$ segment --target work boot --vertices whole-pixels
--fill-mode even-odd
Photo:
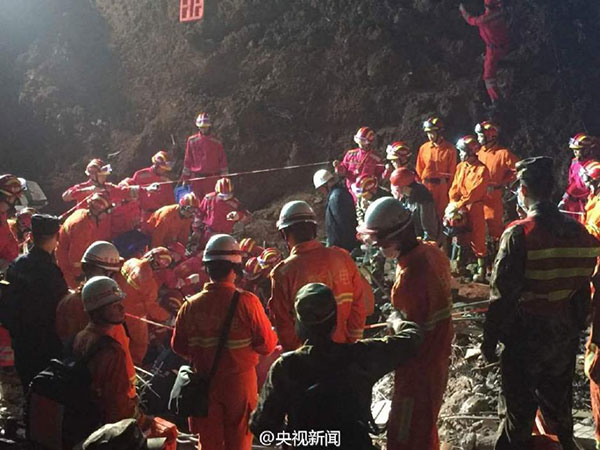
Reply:
[[[473,282],[482,283],[486,282],[486,275],[485,258],[478,258],[477,261],[477,270],[474,276],[473,277]]]

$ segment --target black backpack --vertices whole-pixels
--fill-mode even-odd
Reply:
[[[87,365],[99,351],[117,343],[114,339],[108,336],[102,336],[83,357],[77,358],[72,355],[61,360],[53,359],[47,368],[34,377],[31,383],[27,394],[26,415],[26,423],[27,439],[45,449],[52,450],[70,450],[85,439],[94,431],[102,425],[102,419],[91,390],[92,379]]]

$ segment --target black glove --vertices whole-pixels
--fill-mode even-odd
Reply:
[[[485,359],[488,363],[496,363],[499,359],[496,349],[497,349],[498,339],[494,336],[489,335],[491,334],[484,333],[483,341],[480,348],[483,355]]]

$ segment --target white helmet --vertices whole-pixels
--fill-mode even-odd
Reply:
[[[304,201],[291,201],[284,205],[280,213],[279,219],[276,224],[278,229],[281,230],[297,223],[307,222],[310,223],[317,224],[315,213],[309,204]]]
[[[333,179],[333,177],[332,173],[325,169],[321,169],[317,171],[316,171],[313,176],[313,181],[315,189],[317,189],[324,185],[329,181]]]
[[[89,246],[85,252],[81,260],[82,263],[87,263],[111,271],[118,271],[120,268],[123,260],[120,256],[118,251],[114,244],[106,241],[96,241]]]
[[[85,311],[89,313],[106,305],[122,300],[125,296],[116,282],[111,278],[104,276],[95,276],[88,280],[83,287],[82,292],[82,300]]]
[[[229,261],[235,264],[242,264],[242,257],[243,253],[238,242],[231,236],[227,234],[216,234],[211,237],[208,242],[204,251],[203,258],[203,262],[216,261]]]
[[[364,222],[357,230],[362,240],[375,245],[379,241],[391,238],[398,235],[407,228],[412,225],[412,216],[410,211],[399,201],[391,197],[383,197],[371,203],[366,212]]]

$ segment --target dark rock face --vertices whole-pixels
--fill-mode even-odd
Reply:
[[[39,180],[61,210],[58,194],[67,186],[84,178],[83,169],[90,158],[121,152],[112,158],[116,181],[145,164],[157,149],[173,148],[181,160],[187,136],[193,132],[195,114],[208,110],[215,120],[215,133],[223,140],[233,171],[263,168],[333,159],[352,146],[352,134],[365,124],[377,130],[377,146],[381,154],[392,140],[405,140],[416,150],[424,139],[419,125],[426,116],[435,112],[445,118],[449,140],[471,132],[475,123],[489,117],[481,102],[488,100],[480,80],[483,48],[476,29],[461,21],[456,2],[448,0],[225,0],[207,0],[204,21],[180,25],[176,1],[162,0],[127,2],[112,0],[6,0],[0,10],[0,168]],[[539,0],[513,1],[507,4],[515,47],[498,75],[509,91],[510,101],[494,116],[503,126],[503,140],[521,156],[544,153],[558,157],[561,180],[571,155],[566,146],[569,137],[579,131],[600,134],[600,3],[581,0],[545,1]],[[264,176],[245,176],[235,181],[242,198],[252,207],[262,207],[276,197],[310,185],[313,168]],[[481,1],[470,1],[466,6],[473,14],[481,10]]]

